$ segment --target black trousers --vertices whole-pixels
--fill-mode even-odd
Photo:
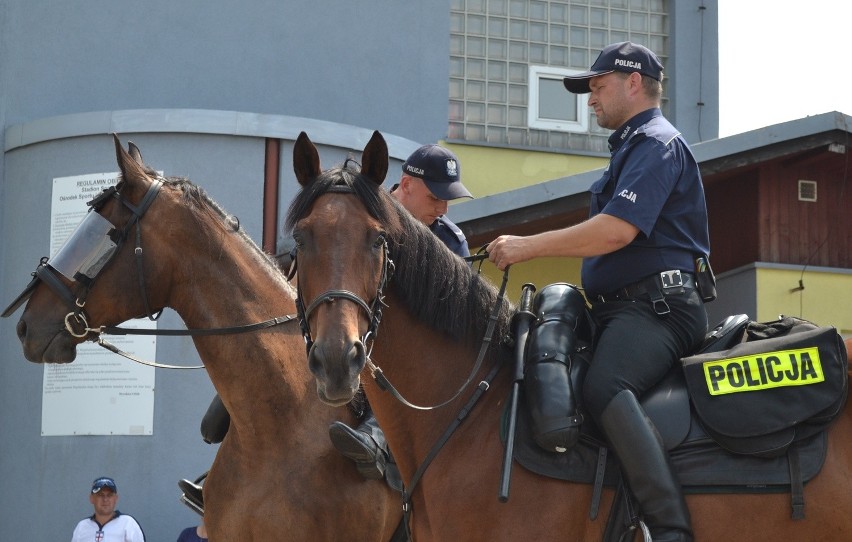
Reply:
[[[645,295],[632,300],[592,304],[592,315],[596,322],[597,328],[593,358],[584,383],[584,400],[586,408],[594,419],[598,421],[604,409],[619,392],[626,389],[631,390],[637,398],[662,379],[674,363],[700,344],[706,334],[708,326],[706,310],[698,293],[693,289],[688,289],[681,294],[664,296],[672,312],[663,316],[656,314],[649,297]]]

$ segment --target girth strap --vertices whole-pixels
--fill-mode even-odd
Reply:
[[[592,521],[596,519],[599,512],[600,503],[604,481],[607,461],[608,449],[605,445],[599,446],[598,460],[596,466],[595,476],[589,516]]]
[[[803,480],[800,464],[800,460],[798,448],[798,444],[794,444],[788,449],[787,453],[790,476],[791,504],[792,508],[792,519],[797,520],[803,520],[805,517],[804,509]]]

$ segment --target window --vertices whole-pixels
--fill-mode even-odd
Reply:
[[[569,92],[564,88],[563,81],[564,76],[580,73],[582,71],[545,66],[529,66],[529,94],[528,123],[529,127],[547,130],[570,132],[589,132],[589,118],[586,95],[577,95]]]

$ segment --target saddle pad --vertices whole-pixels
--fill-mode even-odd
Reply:
[[[790,484],[790,471],[786,456],[770,458],[733,454],[724,450],[709,438],[699,438],[685,443],[671,452],[672,461],[679,479],[688,493],[760,493],[788,489]],[[520,408],[518,413],[516,438],[514,448],[514,459],[524,468],[540,475],[577,483],[591,484],[594,480],[598,456],[599,446],[589,438],[582,437],[574,448],[564,453],[556,453],[543,450],[532,439],[529,420],[524,408]],[[821,469],[826,456],[827,446],[827,437],[825,431],[797,443],[802,479],[806,482],[812,479]],[[620,476],[620,470],[614,453],[609,452],[603,485],[610,487],[616,487]],[[505,441],[505,430],[500,436]]]
[[[696,355],[682,359],[688,388],[696,412],[708,433],[724,447],[736,453],[771,455],[782,454],[792,442],[808,437],[824,428],[837,414],[845,402],[848,382],[846,362],[839,335],[834,328],[823,327],[810,329],[764,340],[741,343],[726,351]]]

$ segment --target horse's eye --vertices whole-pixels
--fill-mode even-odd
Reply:
[[[386,239],[384,234],[380,234],[376,239],[373,244],[373,248],[379,248],[383,246],[386,242]]]
[[[301,235],[294,232],[292,236],[293,241],[294,245],[291,251],[293,253],[304,248],[305,244],[304,240]]]

